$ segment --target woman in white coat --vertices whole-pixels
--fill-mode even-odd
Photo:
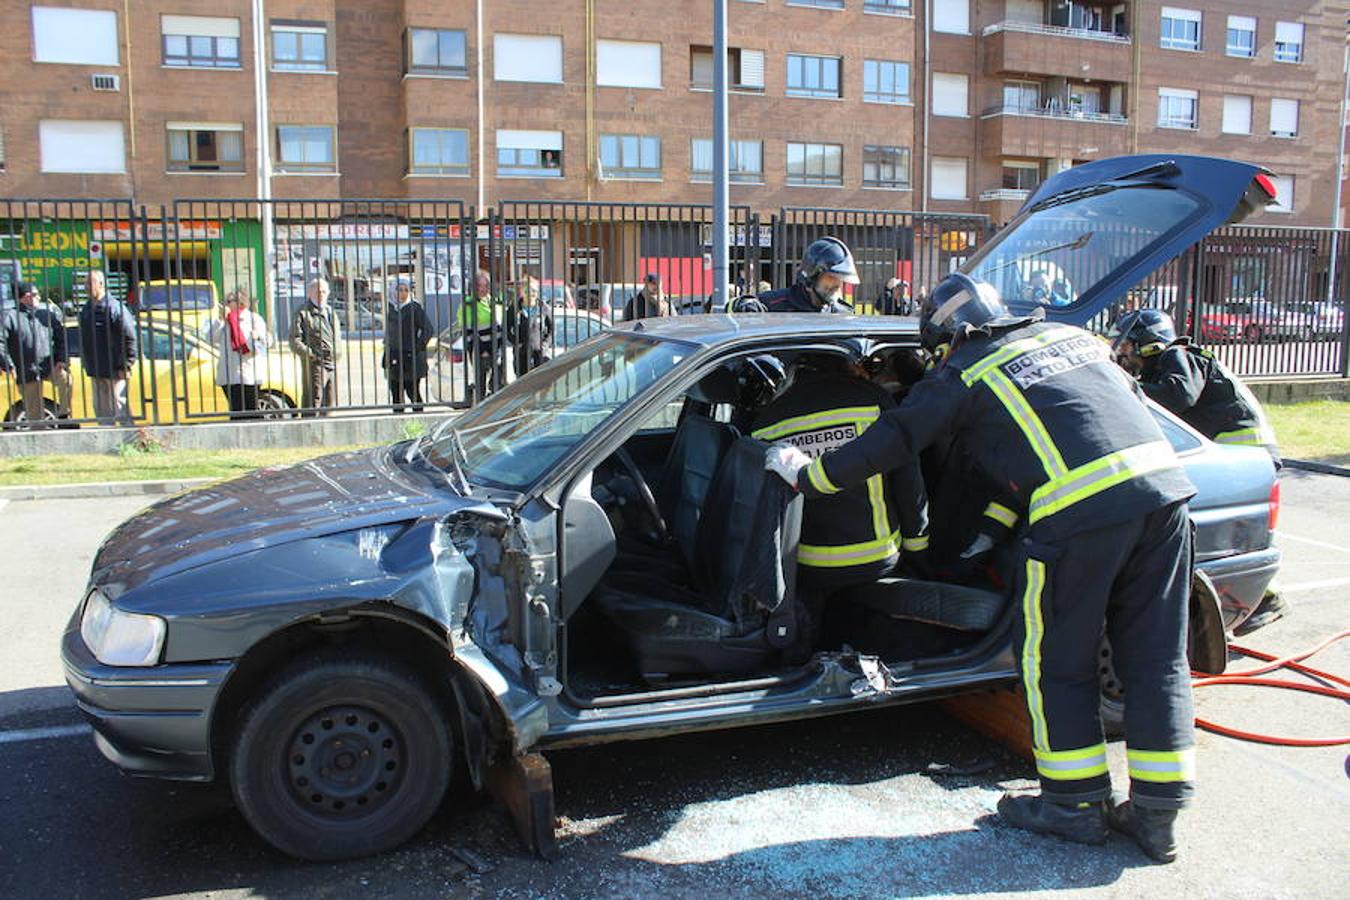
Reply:
[[[264,374],[265,353],[274,342],[263,319],[251,309],[252,300],[244,291],[234,290],[227,295],[220,317],[210,323],[209,336],[217,352],[216,382],[225,394],[233,418],[252,418],[258,407],[258,384]]]

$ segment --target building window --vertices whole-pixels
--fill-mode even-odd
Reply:
[[[544,35],[495,34],[494,39],[493,61],[495,80],[506,81],[559,84],[563,82],[563,49],[561,36]]]
[[[1294,209],[1295,189],[1295,177],[1291,175],[1270,175],[1270,180],[1276,191],[1276,195],[1272,204],[1266,207],[1267,211],[1282,213],[1292,213]]]
[[[171,15],[162,15],[161,22],[163,62],[164,66],[208,68],[240,68],[240,19]]]
[[[118,18],[115,11],[34,6],[31,10],[35,62],[115,66],[119,64]]]
[[[1038,82],[1030,81],[1005,81],[1003,89],[1003,112],[1022,113],[1041,109],[1041,86]]]
[[[560,178],[563,174],[563,148],[562,131],[497,130],[497,170],[499,176],[512,177]]]
[[[873,13],[889,15],[909,15],[911,11],[911,0],[864,0],[863,9],[865,13]]]
[[[747,183],[763,183],[763,160],[762,141],[733,140],[728,142],[728,177],[730,182]],[[691,181],[702,182],[711,181],[713,173],[713,147],[711,139],[694,138],[691,142]]]
[[[40,120],[39,127],[40,170],[44,173],[121,174],[125,172],[124,131],[123,123],[119,121],[71,120]]]
[[[1041,180],[1041,164],[1036,162],[1004,159],[1002,163],[1002,180],[1001,187],[1006,190],[1025,191],[1029,192],[1035,189]]]
[[[1160,47],[1168,49],[1199,51],[1201,47],[1201,36],[1202,14],[1197,11],[1163,6],[1162,10]]]
[[[843,9],[845,5],[844,0],[787,0],[787,5],[792,6],[800,6],[830,9]]]
[[[659,137],[624,134],[601,134],[600,138],[599,157],[602,178],[661,180],[661,142]]]
[[[1297,63],[1302,62],[1302,53],[1304,30],[1303,24],[1278,21],[1276,25],[1274,55],[1274,60],[1278,62]]]
[[[911,188],[910,173],[910,149],[905,147],[866,145],[863,149],[863,186],[867,187],[906,190]]]
[[[274,20],[271,25],[273,47],[272,68],[284,71],[325,71],[329,69],[328,54],[327,27],[323,22],[298,22]]]
[[[939,200],[967,200],[967,162],[966,158],[933,157],[931,164],[931,176],[930,197]]]
[[[800,97],[837,98],[841,96],[839,75],[841,60],[837,57],[811,56],[796,54],[787,54],[787,95]]]
[[[1295,99],[1272,98],[1270,112],[1270,132],[1272,136],[1291,138],[1298,135],[1299,101]]]
[[[466,176],[470,175],[469,160],[469,144],[468,131],[461,129],[419,127],[410,129],[409,152],[409,175],[439,175]]]
[[[608,40],[597,40],[596,45],[596,85],[601,86],[654,89],[660,89],[662,85],[661,71],[662,55],[661,43]]]
[[[277,126],[276,132],[277,144],[277,171],[283,174],[290,173],[317,172],[331,173],[336,172],[334,138],[334,129],[330,126],[291,126]]]
[[[969,8],[969,0],[933,0],[932,12],[933,20],[933,30],[937,32],[966,35],[970,33]]]
[[[841,186],[843,181],[842,145],[834,144],[788,142],[787,147],[787,184],[794,185]]]
[[[932,77],[932,95],[933,115],[938,116],[964,117],[968,115],[968,76],[964,74],[934,73]]]
[[[182,123],[168,122],[167,127],[168,151],[168,170],[177,172],[192,171],[225,172],[243,172],[243,128],[238,124]]]
[[[1177,89],[1159,88],[1159,109],[1157,123],[1159,127],[1194,130],[1198,127],[1197,117],[1198,95],[1196,91]]]
[[[764,51],[731,47],[727,49],[729,89],[762,93],[764,89]],[[712,89],[714,72],[712,48],[705,46],[692,46],[690,52],[690,87],[696,89]]]
[[[1229,15],[1227,22],[1226,55],[1233,57],[1246,58],[1256,57],[1256,34],[1257,20],[1253,17]]]
[[[426,74],[468,77],[466,34],[463,30],[417,28],[409,28],[406,33],[405,60],[405,71],[411,74]]]
[[[1221,131],[1227,134],[1251,134],[1252,110],[1253,97],[1249,96],[1233,95],[1226,95],[1223,99],[1223,115]]]
[[[910,68],[908,62],[879,60],[864,60],[864,102],[895,104],[906,104],[911,102],[910,87]]]

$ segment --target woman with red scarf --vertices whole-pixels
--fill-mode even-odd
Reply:
[[[243,291],[235,290],[228,293],[219,319],[210,323],[210,337],[218,353],[216,382],[225,394],[233,418],[252,418],[258,404],[258,383],[263,373],[261,358],[272,343],[272,339],[262,318],[250,309],[251,299]]]

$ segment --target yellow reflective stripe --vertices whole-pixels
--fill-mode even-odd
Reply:
[[[1055,479],[1066,473],[1068,469],[1044,425],[1018,388],[998,370],[993,370],[983,380],[1003,405],[1023,433],[1042,465],[1048,478]]]
[[[825,472],[823,464],[823,457],[818,457],[807,466],[807,478],[816,491],[823,494],[832,494],[837,493],[841,490],[831,482]]]
[[[1258,446],[1263,443],[1261,429],[1253,427],[1234,431],[1217,434],[1214,439],[1217,443],[1236,445]]]
[[[1037,335],[1012,342],[1001,347],[962,372],[962,378],[967,387],[982,379],[995,368],[1026,352],[1037,349],[1053,342],[1077,336],[1077,332],[1062,328],[1054,328]]]
[[[1033,747],[1039,751],[1049,751],[1048,732],[1044,714],[1040,683],[1041,641],[1043,634],[1043,621],[1040,605],[1045,579],[1045,564],[1030,557],[1026,562],[1026,586],[1023,597],[1024,639],[1022,650],[1022,670],[1028,710],[1032,726]]]
[[[798,564],[817,567],[843,567],[864,564],[883,560],[899,552],[899,533],[895,532],[880,538],[855,544],[832,546],[798,544]]]
[[[928,535],[922,535],[920,536],[911,538],[907,537],[902,539],[902,550],[913,552],[925,550],[929,548],[930,539]]]
[[[984,516],[992,519],[1008,528],[1013,528],[1018,520],[1018,516],[1014,511],[999,503],[995,502],[990,502],[984,512]]]
[[[1135,780],[1159,783],[1168,783],[1194,780],[1196,771],[1194,747],[1177,751],[1144,751],[1127,749],[1127,758],[1130,777]]]
[[[877,539],[883,539],[892,533],[886,507],[884,476],[876,475],[866,481],[872,515],[873,533]]]
[[[1075,780],[1089,778],[1104,774],[1108,771],[1107,752],[1105,742],[1087,747],[1061,751],[1035,749],[1034,753],[1038,772],[1041,776],[1054,780]]]
[[[819,428],[847,424],[855,424],[869,423],[879,416],[879,407],[847,407],[806,415],[789,418],[754,431],[751,435],[759,440],[770,441]]]
[[[1137,445],[1094,460],[1049,481],[1033,492],[1029,512],[1029,523],[1034,523],[1128,480],[1156,471],[1179,465],[1171,446],[1166,440]]]

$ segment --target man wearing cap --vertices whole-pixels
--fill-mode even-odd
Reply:
[[[652,317],[662,317],[670,315],[669,305],[664,295],[660,276],[652,271],[645,276],[642,289],[627,300],[624,309],[624,321],[630,321]]]
[[[46,417],[42,381],[50,380],[56,389],[58,398],[58,415],[68,415],[70,400],[70,379],[64,329],[59,314],[47,308],[38,306],[39,292],[33,284],[21,281],[17,286],[18,307],[0,312],[0,370],[14,375],[21,388],[25,419],[32,425],[40,427]]]

